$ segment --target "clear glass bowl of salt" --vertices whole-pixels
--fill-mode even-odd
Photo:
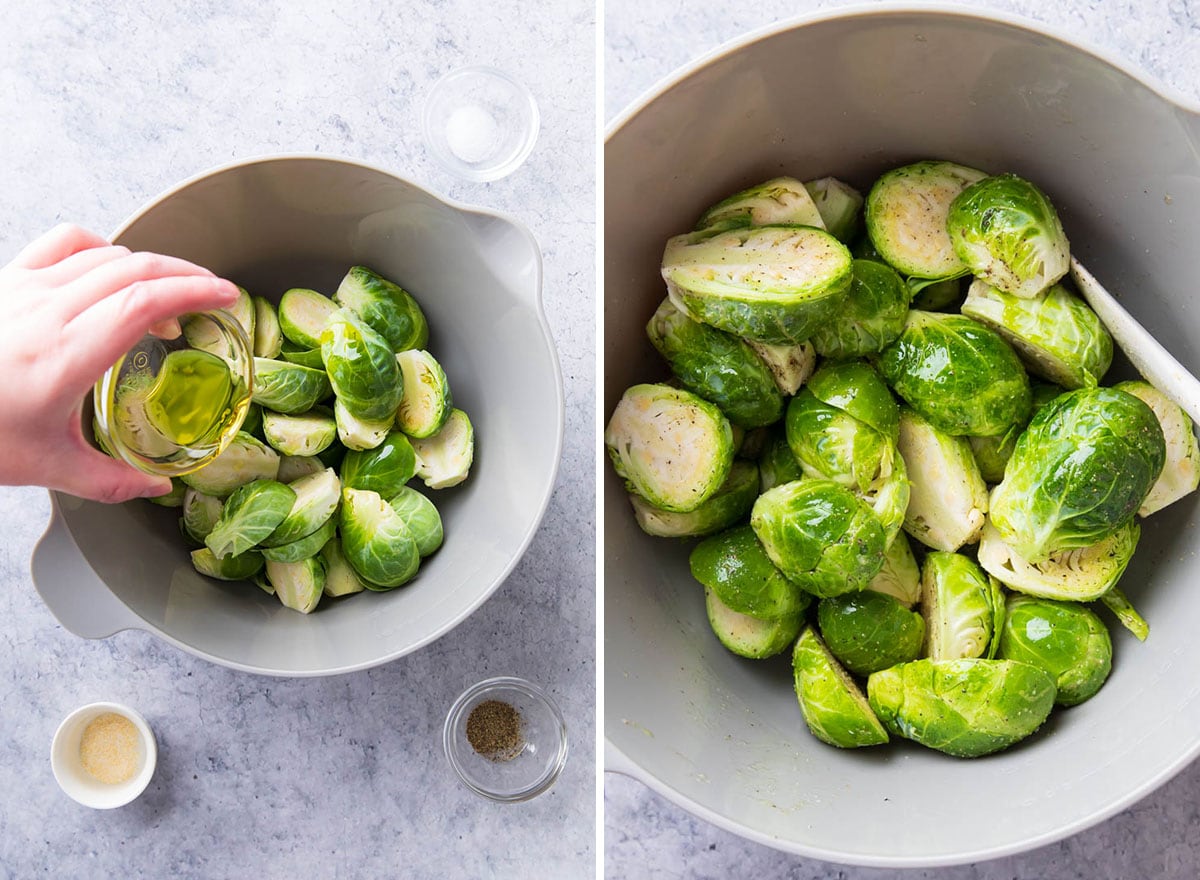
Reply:
[[[530,154],[539,133],[539,115],[536,101],[527,88],[502,71],[491,67],[477,66],[458,69],[447,74],[435,83],[426,101],[422,123],[425,140],[436,159],[449,171],[465,179],[482,182],[497,180],[513,172]]]

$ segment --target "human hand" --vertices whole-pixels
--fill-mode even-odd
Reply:
[[[93,448],[83,435],[81,425],[82,403],[102,373],[152,329],[170,328],[178,314],[229,307],[239,295],[236,286],[182,259],[147,253],[133,253],[79,227],[64,223],[35,240],[0,270],[0,298],[6,318],[0,322],[0,485],[41,485],[85,498],[107,502],[162,495],[171,490],[169,478],[146,474]]]

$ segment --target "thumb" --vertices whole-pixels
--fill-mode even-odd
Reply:
[[[118,461],[94,449],[85,449],[73,464],[64,470],[64,479],[55,488],[81,498],[107,503],[117,503],[140,497],[154,497],[166,494],[172,490],[170,478],[145,473],[124,462]]]

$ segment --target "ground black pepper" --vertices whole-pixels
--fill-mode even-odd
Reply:
[[[498,700],[486,700],[474,707],[467,718],[466,735],[469,743],[477,753],[493,761],[508,761],[520,754],[524,747],[521,715],[511,704]]]

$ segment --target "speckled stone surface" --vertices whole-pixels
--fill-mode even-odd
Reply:
[[[311,150],[360,159],[400,173],[452,198],[511,213],[530,226],[544,250],[546,311],[558,347],[566,392],[566,440],[558,485],[539,534],[507,583],[465,623],[423,651],[371,671],[317,680],[280,680],[234,672],[208,664],[136,630],[91,643],[65,632],[41,603],[30,582],[27,561],[50,512],[44,491],[0,489],[0,878],[196,877],[503,878],[593,876],[595,863],[594,465],[594,6],[586,0],[542,4],[536,16],[515,0],[484,4],[461,0],[327,4],[314,2],[157,4],[47,1],[4,5],[6,25],[0,28],[0,178],[0,261],[7,261],[26,240],[65,218],[107,232],[163,188],[214,165],[259,154]],[[541,683],[559,702],[570,730],[571,757],[555,789],[530,803],[510,806],[488,803],[459,785],[441,753],[441,720],[456,695],[474,681],[497,674],[517,674]],[[462,183],[441,170],[424,149],[418,123],[423,96],[442,73],[470,64],[490,64],[515,74],[535,93],[542,113],[541,136],[528,162],[509,178],[490,184]],[[126,808],[101,813],[76,805],[57,789],[48,760],[53,730],[71,708],[98,699],[122,700],[140,709],[158,733],[160,766],[146,794]]]
[[[629,778],[607,773],[604,782],[605,875],[614,878],[693,878],[764,877],[797,879],[879,880],[897,875],[932,880],[1115,880],[1119,878],[1196,878],[1200,870],[1200,762],[1195,764],[1133,807],[1102,824],[1066,840],[1022,855],[964,867],[902,872],[846,867],[788,855],[737,837],[692,816]],[[734,5],[707,0],[683,4],[673,0],[607,0],[605,15],[605,117],[610,120],[667,74],[728,40],[781,19],[849,4],[808,0],[770,0]],[[1194,3],[1076,0],[1048,4],[1026,0],[989,0],[972,6],[1025,16],[1069,33],[1139,67],[1191,101],[1200,100],[1200,9]]]

